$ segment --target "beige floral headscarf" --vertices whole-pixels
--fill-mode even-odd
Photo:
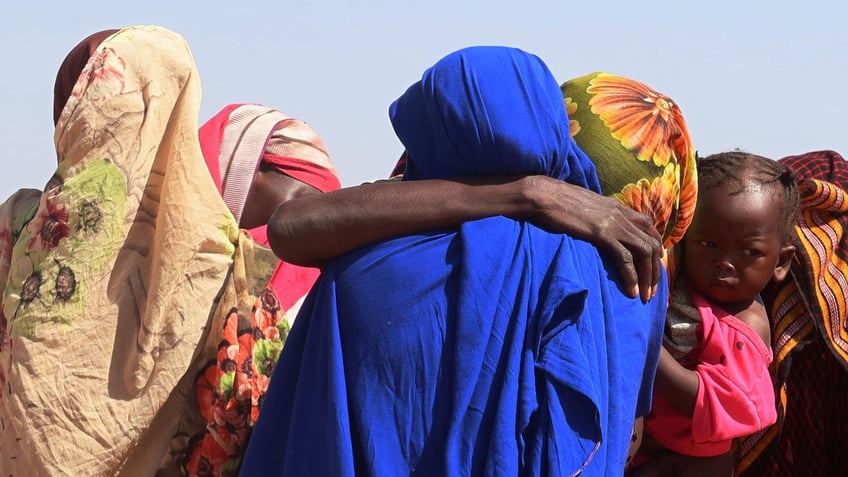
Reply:
[[[128,27],[104,40],[87,63],[58,119],[55,135],[58,168],[41,195],[34,216],[18,234],[6,233],[0,248],[10,258],[8,275],[0,276],[3,291],[0,340],[0,470],[9,475],[152,475],[171,444],[170,436],[182,418],[181,402],[187,400],[192,377],[186,374],[204,339],[210,308],[230,269],[238,238],[237,225],[218,194],[202,158],[197,137],[200,85],[190,50],[181,36],[158,26]]]

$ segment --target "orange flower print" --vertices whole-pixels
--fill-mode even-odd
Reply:
[[[623,188],[621,192],[613,195],[625,205],[652,217],[655,226],[659,233],[665,237],[668,224],[668,219],[677,206],[674,200],[677,195],[679,166],[674,163],[668,163],[661,176],[655,178],[651,181],[645,177],[634,184],[629,184]],[[666,238],[664,245],[668,243]]]
[[[666,247],[672,246],[680,241],[691,223],[693,218],[696,206],[698,189],[697,184],[697,176],[696,161],[693,153],[687,160],[681,159],[679,172],[680,180],[678,205],[674,224],[666,241]]]
[[[581,128],[579,122],[573,118],[572,120],[573,116],[577,111],[579,105],[570,98],[571,97],[566,97],[564,101],[567,115],[569,119],[569,132],[572,139],[578,132],[579,134]]]
[[[125,84],[125,73],[126,65],[124,60],[117,56],[113,48],[104,48],[91,57],[81,73],[81,78],[87,77],[88,81],[77,81],[71,93],[71,98],[79,98],[86,90],[90,100],[99,100],[114,96],[123,92]]]
[[[213,416],[213,407],[216,403],[215,386],[217,371],[216,362],[209,362],[207,366],[200,371],[195,381],[195,395],[199,408],[200,413],[206,421],[211,421]]]
[[[598,115],[622,145],[631,150],[643,161],[652,161],[658,166],[662,167],[672,160],[684,160],[692,149],[690,137],[680,110],[672,100],[641,83],[625,78],[601,73],[591,80],[587,92],[592,95],[589,104],[593,113]]]
[[[199,374],[195,381],[195,394],[202,415],[208,422],[205,431],[193,438],[182,463],[188,475],[236,475],[239,463],[252,428],[259,416],[260,408],[286,336],[287,329],[281,325],[284,313],[273,290],[266,287],[254,301],[249,317],[240,315],[237,307],[231,308],[227,314],[222,331],[222,339],[218,346],[217,360]]]

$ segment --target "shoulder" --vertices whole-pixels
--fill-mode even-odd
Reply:
[[[752,328],[762,338],[766,345],[771,346],[770,327],[767,312],[764,305],[761,300],[757,299],[752,301],[750,305],[742,309],[735,312],[734,316],[742,322]]]

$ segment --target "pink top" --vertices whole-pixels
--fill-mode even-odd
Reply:
[[[297,266],[280,260],[269,282],[279,300],[283,310],[291,310],[296,303],[307,294],[320,275],[320,269],[316,268]],[[253,241],[270,248],[267,237],[267,224],[247,231],[254,240]]]
[[[694,411],[691,418],[679,412],[659,393],[655,393],[651,412],[645,422],[645,432],[666,448],[678,453],[694,456],[714,456],[728,452],[734,438],[754,433],[776,422],[775,394],[768,367],[772,360],[772,351],[753,329],[719,307],[712,305],[703,297],[690,289],[689,294],[693,304],[699,311],[703,322],[697,327],[698,345],[680,361],[682,365],[696,372],[700,380]]]
[[[198,133],[199,142],[210,173],[219,191],[238,222],[256,169],[263,162],[275,167],[278,171],[324,192],[339,189],[341,185],[320,136],[304,122],[267,107],[253,104],[230,104],[201,126]],[[270,284],[284,309],[294,318],[296,306],[309,291],[321,272],[318,268],[302,267],[280,261],[270,279]],[[247,231],[257,243],[268,246],[267,224]],[[226,187],[240,192],[227,196]]]

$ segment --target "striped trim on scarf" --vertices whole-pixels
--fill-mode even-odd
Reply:
[[[786,409],[793,404],[788,402],[786,388],[793,354],[818,338],[822,338],[839,363],[848,372],[848,330],[846,324],[848,285],[848,233],[848,206],[845,189],[848,185],[848,165],[840,155],[832,151],[819,151],[798,156],[791,156],[780,160],[798,174],[801,206],[796,227],[797,249],[790,276],[781,284],[768,290],[767,300],[772,320],[772,336],[775,359],[773,365],[777,399],[778,423],[740,441],[737,450],[737,474],[747,469],[780,433]]]

